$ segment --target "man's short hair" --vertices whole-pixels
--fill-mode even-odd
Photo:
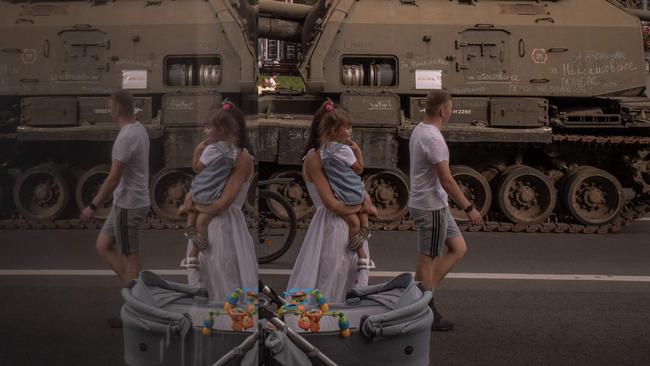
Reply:
[[[438,115],[440,108],[447,104],[451,100],[451,96],[447,92],[440,90],[432,90],[427,96],[425,104],[425,112],[426,116],[430,117],[434,117]]]
[[[119,106],[119,116],[124,117],[130,117],[134,115],[134,100],[132,94],[129,92],[124,90],[120,90],[111,94],[110,98],[115,105]]]

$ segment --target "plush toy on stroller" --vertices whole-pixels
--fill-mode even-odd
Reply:
[[[422,290],[411,274],[405,273],[388,282],[349,291],[344,304],[328,304],[323,294],[314,289],[295,289],[288,292],[288,302],[278,296],[270,289],[264,286],[260,289],[278,305],[276,313],[260,308],[260,318],[266,318],[273,324],[275,329],[265,328],[266,348],[273,348],[263,356],[272,359],[271,364],[290,366],[294,364],[307,365],[311,364],[340,365],[429,365],[430,332],[433,316],[428,304],[432,296],[431,292]]]

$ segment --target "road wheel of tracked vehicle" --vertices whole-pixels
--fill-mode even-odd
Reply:
[[[490,207],[492,199],[492,194],[489,183],[485,177],[474,169],[470,167],[462,165],[452,165],[450,168],[452,175],[458,184],[465,197],[472,202],[477,210],[483,216],[487,213]],[[461,207],[459,207],[450,197],[449,202],[450,211],[455,220],[460,221],[468,221],[467,215]]]
[[[277,172],[272,174],[270,179],[283,178],[291,178],[294,180],[287,184],[269,184],[267,189],[281,195],[291,203],[297,220],[300,220],[312,213],[313,213],[314,209],[313,203],[309,197],[308,192],[301,173],[296,170],[286,170],[288,171]],[[284,208],[280,207],[272,201],[269,206],[273,211],[273,213],[283,220],[287,220]]]
[[[555,206],[556,200],[556,192],[552,182],[548,177],[538,170],[524,165],[517,165],[506,168],[502,173],[497,185],[496,194],[496,203],[501,212],[511,221],[518,224],[533,224],[542,222],[550,216]]]
[[[561,200],[564,207],[576,220],[586,225],[599,225],[607,223],[614,219],[623,207],[624,201],[623,190],[621,184],[614,176],[607,172],[590,166],[583,166],[570,171],[566,176],[562,185]]]
[[[71,198],[71,195],[68,183],[64,177],[65,175],[63,167],[59,165],[51,163],[44,163],[31,168],[20,174],[14,187],[14,200],[17,210],[24,216],[30,219],[51,221],[59,217],[65,210]]]
[[[190,173],[182,169],[164,168],[156,174],[151,184],[151,206],[155,214],[162,219],[173,221],[179,221],[183,219],[178,213],[178,209],[184,201],[186,195],[190,190],[193,177]]]
[[[383,170],[364,177],[365,187],[378,211],[378,217],[372,220],[382,222],[390,222],[397,221],[403,217],[407,211],[408,203],[409,184],[407,178],[401,171],[395,170]]]
[[[98,192],[102,184],[108,176],[110,171],[110,165],[105,164],[95,166],[83,173],[78,180],[75,191],[75,196],[76,204],[81,212],[91,201]],[[94,213],[94,217],[100,219],[104,219],[108,217],[112,206],[112,196],[109,200],[98,206],[96,211]]]

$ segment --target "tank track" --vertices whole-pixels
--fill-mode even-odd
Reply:
[[[34,229],[99,229],[103,226],[103,220],[97,220],[86,222],[82,222],[78,219],[63,219],[51,221],[38,221],[19,218],[9,219],[0,220],[0,230],[7,229],[17,229],[21,230]],[[144,229],[180,229],[184,227],[184,222],[170,222],[159,219],[160,218],[150,216],[145,220]]]
[[[620,214],[611,223],[600,226],[558,222],[551,222],[529,225],[514,224],[509,222],[487,221],[481,225],[459,224],[459,228],[463,231],[468,232],[507,232],[548,233],[568,233],[603,234],[620,231],[624,227],[629,225],[639,218],[645,216],[650,210],[650,195],[639,195],[628,201],[626,203]],[[397,230],[402,231],[415,229],[415,225],[412,220],[405,218],[398,222],[386,223],[371,223],[371,230]]]
[[[650,212],[650,188],[631,160],[632,170],[632,178],[635,185],[636,196],[625,202],[624,206],[618,216],[609,223],[604,225],[586,225],[567,222],[563,222],[558,218],[545,223],[528,225],[514,224],[510,222],[494,221],[489,220],[480,225],[475,225],[460,223],[459,227],[462,231],[471,232],[502,232],[553,233],[582,233],[591,234],[596,233],[603,234],[620,231],[624,227],[632,224],[636,220]],[[617,146],[636,145],[640,147],[640,157],[645,158],[650,152],[650,137],[563,135],[553,135],[553,141],[558,142],[584,144],[592,148],[602,148],[606,150],[614,150]],[[415,230],[415,224],[407,215],[399,221],[386,223],[371,222],[371,230],[401,231]],[[299,223],[299,228],[306,228],[309,223],[306,219]]]
[[[510,222],[494,221],[487,220],[483,225],[458,224],[460,229],[467,232],[502,232],[553,233],[584,233],[588,234],[597,233],[603,234],[620,231],[624,227],[632,224],[636,220],[646,215],[650,210],[650,186],[643,180],[643,176],[632,158],[630,162],[632,169],[632,177],[636,194],[633,198],[627,201],[618,216],[608,224],[602,225],[587,225],[565,222],[558,218],[553,219],[549,222],[529,225],[514,224]],[[553,142],[559,142],[584,144],[586,148],[596,148],[606,150],[614,150],[617,146],[630,145],[639,145],[639,158],[643,159],[650,155],[650,137],[602,136],[564,135],[559,134],[553,136]],[[99,229],[102,225],[101,221],[82,222],[78,219],[65,219],[46,222],[29,220],[20,218],[0,220],[0,229]],[[371,230],[400,231],[415,230],[415,224],[406,216],[399,221],[384,223],[375,222],[371,223]],[[169,222],[150,215],[145,222],[144,229],[179,229],[183,227],[183,222]],[[309,226],[309,219],[304,219],[298,223],[298,228],[305,229]]]

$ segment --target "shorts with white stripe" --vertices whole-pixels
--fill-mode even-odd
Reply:
[[[121,208],[113,205],[109,215],[106,220],[101,230],[102,233],[114,237],[116,241],[118,252],[127,256],[139,252],[143,226],[144,226],[144,221],[149,212],[149,207],[130,209]]]
[[[432,257],[436,257],[442,255],[444,249],[445,241],[449,238],[462,235],[448,207],[437,210],[422,210],[413,208],[409,208],[411,217],[415,223],[417,234],[417,245],[419,253],[425,255]]]

